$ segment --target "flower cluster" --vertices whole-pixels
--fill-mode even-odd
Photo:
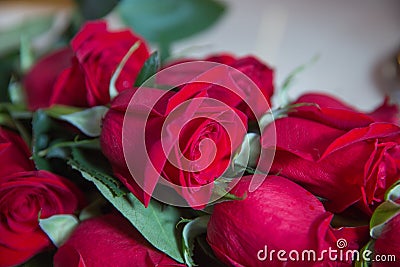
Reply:
[[[0,266],[16,266],[45,251],[54,251],[54,266],[183,266],[201,262],[206,266],[349,266],[366,259],[322,256],[333,249],[341,252],[370,250],[373,255],[392,255],[400,261],[399,227],[400,219],[400,130],[398,108],[387,101],[370,113],[361,112],[334,97],[316,93],[305,94],[285,106],[271,107],[274,90],[272,68],[254,57],[237,57],[227,54],[214,55],[200,60],[182,59],[160,66],[155,52],[151,54],[145,41],[130,30],[110,31],[104,21],[87,22],[66,47],[42,58],[23,76],[22,82],[27,98],[26,112],[33,115],[32,140],[24,138],[23,123],[0,126]],[[60,224],[50,229],[41,222],[65,214],[75,222],[69,232]],[[301,259],[302,251],[315,251],[315,257]],[[45,168],[42,161],[48,161],[50,167],[61,164],[61,168]],[[383,262],[372,266],[390,266]],[[345,246],[339,246],[339,241],[346,241]],[[62,242],[53,237],[62,235]],[[267,249],[277,254],[267,254]]]
[[[39,226],[39,219],[44,219],[57,214],[71,214],[84,204],[82,193],[79,190],[71,181],[52,173],[42,170],[36,170],[34,165],[30,158],[30,153],[28,148],[24,141],[15,133],[0,127],[0,156],[1,160],[0,185],[0,213],[1,217],[0,226],[1,235],[0,240],[0,256],[1,254],[0,266],[13,266],[22,263],[34,255],[48,248],[52,245],[49,239]]]

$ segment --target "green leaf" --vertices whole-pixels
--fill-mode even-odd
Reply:
[[[157,0],[122,0],[117,9],[125,23],[146,39],[150,41],[162,44],[169,44],[176,40],[184,38],[203,30],[214,24],[224,11],[224,6],[220,3],[214,0],[165,0],[161,1]]]
[[[378,206],[374,212],[370,221],[370,236],[375,239],[379,237],[388,221],[397,216],[400,214],[400,205],[390,200],[385,202]]]
[[[105,186],[113,196],[117,197],[122,196],[126,194],[126,190],[119,181],[114,178],[110,173],[111,171],[106,168],[110,165],[104,158],[101,152],[96,151],[94,152],[98,152],[94,155],[87,152],[81,149],[76,148],[72,148],[72,158],[67,163],[75,169],[92,177],[96,179]]]
[[[0,125],[3,126],[10,128],[15,129],[16,127],[13,121],[13,120],[9,114],[4,113],[0,113]]]
[[[38,109],[33,115],[32,126],[33,139],[32,142],[32,157],[35,163],[37,169],[42,169],[54,172],[63,172],[65,166],[66,168],[65,160],[71,152],[71,148],[76,147],[100,147],[96,144],[97,140],[91,139],[78,140],[78,136],[76,134],[76,130],[65,127],[65,123],[54,119],[47,115],[47,110]]]
[[[72,148],[77,147],[84,148],[99,149],[100,151],[100,142],[98,138],[94,138],[96,139],[88,139],[69,141],[65,141],[57,142],[53,145],[52,145],[45,149],[38,152],[38,156],[42,157],[61,157],[57,155],[64,148]],[[60,156],[62,157],[60,158],[65,158],[65,156]]]
[[[179,225],[180,227],[181,224],[185,224],[191,222],[193,219],[182,218],[182,216],[176,226],[177,229]]]
[[[74,2],[77,2],[79,10],[83,17],[87,20],[92,20],[104,17],[105,16],[118,4],[119,0],[109,0],[105,1],[91,0],[77,0]]]
[[[35,163],[37,169],[51,170],[50,164],[47,160],[43,158],[38,155],[39,151],[43,150],[47,148],[50,142],[50,138],[47,134],[51,127],[51,120],[43,110],[37,110],[33,116],[32,123],[33,139],[32,143],[33,147],[33,151],[32,156]]]
[[[355,261],[355,267],[368,267],[372,266],[372,263],[369,261],[365,261],[364,257],[362,256],[364,252],[364,251],[369,250],[369,251],[373,251],[373,244],[374,244],[373,240],[370,240],[360,251],[360,261]]]
[[[20,40],[20,66],[22,73],[26,73],[31,67],[34,63],[35,62],[35,58],[33,52],[31,39],[24,35],[21,35]]]
[[[385,200],[388,200],[395,201],[399,199],[400,199],[400,180],[399,180],[396,182],[386,191],[385,196]]]
[[[96,106],[91,108],[85,109],[75,107],[59,105],[56,105],[44,110],[47,115],[53,118],[60,120],[66,121],[76,127],[80,130],[86,135],[92,137],[98,137],[101,132],[101,121],[105,114],[108,110],[108,108],[104,106]]]
[[[60,115],[58,119],[66,121],[78,128],[82,132],[86,135],[90,137],[96,137],[100,136],[101,130],[101,122],[105,114],[108,110],[108,108],[104,106],[97,106],[85,110],[65,115]]]
[[[63,243],[64,244],[75,229],[79,224],[78,219],[72,215],[63,214],[61,215],[54,215],[48,218],[44,219],[39,219],[39,225],[41,228],[47,235],[56,247],[60,247]]]
[[[105,198],[101,197],[95,200],[89,205],[82,210],[79,215],[79,220],[82,221],[92,218],[97,217],[103,214],[103,209],[106,204],[109,204]]]
[[[20,82],[17,81],[14,76],[12,76],[8,87],[8,91],[9,97],[12,103],[21,107],[25,107],[26,105],[26,100],[25,93]]]
[[[104,183],[100,181],[99,177],[78,168],[84,178],[94,183],[101,193],[117,208],[148,241],[155,247],[177,261],[183,263],[183,259],[180,251],[180,247],[176,233],[177,229],[175,227],[180,219],[180,213],[178,209],[174,207],[162,204],[154,200],[151,200],[147,209],[132,193],[128,193],[122,196],[116,196]]]
[[[32,113],[25,110],[22,106],[9,103],[0,103],[0,125],[5,126],[9,128],[17,130],[29,147],[31,143],[31,138],[30,131],[25,126],[19,119],[31,119]]]
[[[131,55],[140,47],[141,43],[141,41],[136,41],[131,47],[125,55],[117,67],[110,80],[109,89],[110,98],[112,99],[119,94],[118,93],[116,86],[116,83],[118,79],[120,74]]]
[[[253,168],[256,167],[259,155],[260,155],[261,151],[260,135],[256,133],[247,133],[244,138],[241,145],[240,150],[234,157],[232,160],[232,165],[223,176],[226,177],[236,177],[242,175],[246,171],[247,167]]]
[[[0,51],[0,102],[4,103],[10,101],[8,93],[8,89],[9,83],[13,74],[15,74],[15,73],[17,69],[19,56],[17,50],[13,51],[2,56]]]
[[[140,72],[137,77],[135,82],[135,86],[138,87],[144,83],[144,82],[155,74],[156,74],[159,69],[160,65],[160,61],[159,56],[157,51],[155,51],[146,61]]]
[[[240,200],[244,200],[247,196],[247,192],[245,192],[242,196],[238,196],[228,192],[227,187],[233,179],[241,179],[239,178],[233,178],[219,177],[218,179],[214,181],[214,186],[212,190],[212,195],[211,199],[217,199],[211,203],[209,203],[208,207],[216,204],[219,203],[227,201]]]
[[[184,226],[182,234],[183,238],[183,246],[184,256],[185,262],[189,267],[196,266],[196,265],[193,260],[194,242],[196,237],[207,232],[207,225],[210,219],[210,216],[202,216],[196,218],[188,223]]]
[[[61,116],[70,114],[82,111],[85,109],[81,108],[71,106],[59,105],[58,105],[54,105],[51,107],[43,110],[49,116],[56,119],[59,119]]]

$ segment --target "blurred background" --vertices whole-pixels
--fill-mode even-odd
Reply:
[[[386,93],[400,101],[399,51],[400,47],[400,0],[340,0],[336,1],[320,0],[218,0],[225,6],[222,16],[211,26],[194,35],[169,43],[171,57],[185,56],[198,57],[217,52],[229,52],[239,55],[255,55],[276,69],[276,86],[281,85],[283,81],[296,67],[309,62],[318,55],[317,60],[297,76],[289,95],[294,98],[306,91],[314,90],[326,92],[336,95],[362,110],[372,109],[382,101]],[[0,1],[0,55],[3,62],[6,54],[19,44],[21,31],[28,37],[38,55],[48,52],[60,40],[59,35],[66,32],[71,25],[71,21],[76,21],[76,12],[77,4],[85,12],[97,12],[94,17],[106,17],[114,27],[121,27],[124,21],[114,7],[119,1],[115,0],[105,1],[40,0],[8,1]],[[100,5],[107,5],[107,12],[95,9]],[[87,20],[92,14],[85,14]],[[204,8],[203,12],[212,12]]]

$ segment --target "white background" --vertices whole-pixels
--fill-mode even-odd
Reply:
[[[400,49],[400,0],[225,0],[228,6],[227,12],[215,27],[177,44],[174,50],[179,52],[189,47],[189,54],[199,56],[212,52],[228,51],[241,55],[251,54],[256,55],[275,68],[277,86],[296,67],[310,61],[315,55],[319,55],[319,60],[299,75],[290,93],[293,98],[306,91],[323,91],[335,95],[364,110],[372,109],[383,100],[383,90],[400,90],[397,83],[393,83],[394,54]],[[206,45],[203,47],[192,47],[195,45]]]

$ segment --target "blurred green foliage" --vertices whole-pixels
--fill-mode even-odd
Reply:
[[[154,43],[158,44],[161,54],[161,59],[166,59],[169,55],[169,48],[172,43],[177,40],[188,37],[209,27],[217,21],[223,13],[225,9],[224,5],[214,0],[122,0],[117,9],[124,22],[147,40]]]

